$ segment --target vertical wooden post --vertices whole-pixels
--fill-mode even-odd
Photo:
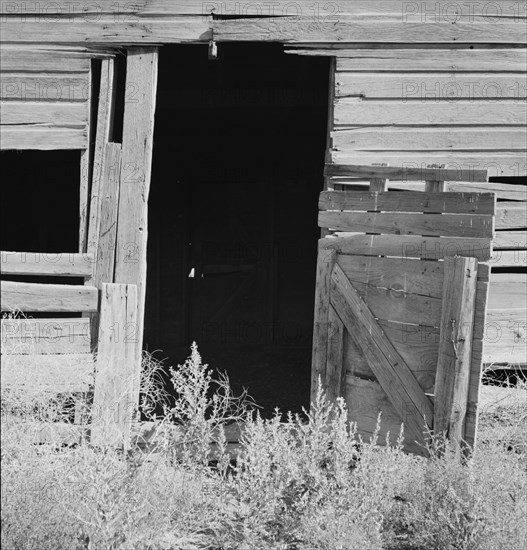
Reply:
[[[370,178],[370,184],[369,188],[370,192],[383,192],[387,191],[387,179],[381,178]],[[376,163],[372,166],[388,166],[388,163]]]
[[[434,434],[444,434],[458,444],[463,439],[469,384],[477,275],[477,260],[473,258],[454,257],[445,259],[439,350],[435,386],[434,419]]]
[[[325,166],[331,162],[332,138],[332,134],[334,127],[334,111],[336,79],[336,57],[331,57],[330,60],[329,72],[328,95],[327,125],[325,159]],[[324,190],[333,189],[331,178],[331,176],[324,176]],[[321,237],[324,238],[331,232],[326,228],[321,228]]]
[[[133,97],[127,98],[125,102],[121,159],[120,196],[119,201],[115,275],[115,282],[137,284],[137,328],[136,361],[140,364],[142,351],[146,279],[146,269],[148,200],[150,183],[157,81],[158,51],[156,47],[130,48],[127,58],[126,86],[136,91]]]
[[[429,180],[425,182],[425,192],[445,192],[445,182],[441,180]],[[446,166],[443,164],[431,164],[426,167],[430,168],[441,169]]]
[[[326,395],[329,401],[334,401],[339,397],[343,395],[343,381],[345,377],[345,369],[343,365],[344,339],[344,326],[340,318],[333,307],[329,305],[328,326],[327,360],[326,371]]]
[[[314,319],[313,345],[312,360],[311,393],[311,403],[315,401],[319,377],[324,386],[326,381],[326,372],[328,341],[329,306],[330,279],[333,266],[335,261],[336,255],[335,251],[327,248],[319,241],[317,264]]]
[[[91,155],[92,151],[91,144],[91,129],[92,107],[92,71],[91,68],[88,74],[88,93],[87,102],[88,120],[86,129],[87,135],[87,147],[81,152],[80,171],[79,217],[79,252],[82,253],[86,251],[87,238],[88,234],[89,197],[90,191],[90,175]]]
[[[94,164],[90,201],[89,222],[87,246],[87,251],[93,254],[97,261],[100,231],[101,209],[101,198],[103,194],[103,185],[105,169],[104,165],[107,143],[111,140],[114,113],[115,91],[115,67],[113,58],[102,60],[97,121],[93,166]]]
[[[117,284],[103,284],[101,295],[101,317],[96,368],[94,395],[92,410],[92,421],[91,440],[94,445],[128,448],[130,443],[131,426],[134,411],[138,404],[138,395],[135,394],[139,384],[140,369],[136,360],[137,290],[135,285]]]

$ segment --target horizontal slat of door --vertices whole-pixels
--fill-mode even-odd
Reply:
[[[71,392],[86,392],[93,383],[94,369],[94,363],[92,354],[81,354],[79,355],[6,355],[2,357],[1,374],[1,382],[3,387],[33,391],[49,391],[54,393]]]
[[[440,298],[442,294],[444,266],[442,262],[392,258],[382,258],[370,256],[354,256],[337,254],[337,262],[352,283],[358,282],[397,292],[405,292],[430,297]]]
[[[474,127],[470,128],[462,127],[437,128],[432,126],[416,128],[369,126],[350,129],[345,128],[332,132],[332,143],[334,151],[404,151],[408,150],[423,151],[452,151],[456,150],[469,151],[487,150],[492,151],[511,151],[516,150],[525,151],[527,147],[527,138],[524,127],[519,126],[503,127]]]
[[[398,235],[376,235],[357,234],[341,238],[332,238],[324,239],[323,245],[336,250],[343,254],[376,256],[383,255],[409,258],[440,259],[457,255],[461,256],[474,257],[481,261],[487,261],[490,257],[490,239],[463,238],[447,237],[442,238],[438,237],[405,236],[403,240]]]
[[[98,290],[94,287],[70,285],[44,284],[3,281],[1,285],[2,311],[13,311],[17,310],[29,312],[93,312],[97,310],[98,300]]]
[[[445,214],[440,216],[431,214],[401,213],[377,213],[320,211],[319,216],[319,226],[342,231],[405,235],[419,235],[467,237],[493,237],[493,216],[456,214]]]
[[[479,193],[485,193],[494,192],[497,199],[523,201],[527,201],[527,186],[523,185],[488,182],[477,183],[467,182],[460,183],[456,182],[446,181],[445,186],[447,191],[452,192]],[[424,182],[412,182],[390,181],[390,189],[417,191],[424,191],[425,187]],[[513,172],[511,175],[518,175],[516,167],[509,165],[504,168]],[[497,168],[491,165],[488,171],[495,172]]]
[[[93,271],[94,259],[92,254],[62,253],[56,253],[7,252],[1,251],[1,271],[3,275],[38,275],[84,277],[91,277]]]
[[[371,153],[362,151],[333,151],[330,158],[333,163],[345,165],[373,165],[382,161],[394,167],[399,166],[405,167],[407,172],[413,169],[420,170],[431,164],[444,164],[447,169],[457,171],[466,170],[470,175],[466,178],[455,178],[445,177],[443,181],[459,181],[468,182],[487,181],[471,177],[470,172],[486,170],[489,177],[495,177],[508,176],[515,177],[527,175],[527,164],[524,153],[520,151],[503,152],[473,151],[431,151],[427,152],[413,151],[404,151],[398,152],[388,151]],[[472,191],[472,189],[463,189],[458,186],[447,186],[447,191]],[[400,185],[394,186],[390,181],[390,187],[402,189],[407,188]],[[419,177],[414,179],[421,180],[426,178]],[[411,178],[401,178],[408,181]],[[489,188],[483,190],[489,192]]]
[[[86,317],[63,319],[2,319],[1,324],[1,332],[2,353],[23,354],[81,354],[90,352],[90,319]]]
[[[320,210],[351,210],[409,212],[464,213],[492,214],[494,210],[494,196],[490,193],[475,195],[469,195],[462,193],[442,193],[404,192],[373,193],[358,191],[324,191],[320,194],[319,205]]]

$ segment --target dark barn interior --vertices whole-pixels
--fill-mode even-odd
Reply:
[[[181,364],[189,353],[189,345],[195,340],[204,359],[213,368],[226,371],[236,392],[245,387],[267,415],[277,406],[298,411],[309,402],[310,371],[316,259],[318,194],[322,190],[327,121],[328,59],[286,55],[281,45],[221,44],[217,61],[208,59],[206,46],[164,46],[160,52],[152,176],[149,204],[149,231],[145,334],[145,346],[168,365]]]

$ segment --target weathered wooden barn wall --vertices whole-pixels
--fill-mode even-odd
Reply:
[[[498,0],[491,3],[436,1],[410,2],[400,0],[313,2],[210,2],[175,0],[142,0],[119,4],[112,0],[40,2],[0,1],[3,44],[2,69],[7,75],[2,117],[2,148],[85,148],[88,123],[88,100],[74,95],[66,101],[54,98],[45,102],[23,101],[15,94],[22,84],[45,86],[50,74],[62,79],[64,84],[89,80],[89,61],[77,50],[92,47],[146,46],[167,43],[201,43],[238,41],[281,42],[292,54],[332,56],[336,57],[328,161],[336,163],[420,166],[432,163],[464,168],[488,169],[494,177],[526,176],[526,61],[527,10],[525,2]],[[486,183],[447,183],[447,190],[495,191],[498,195],[494,266],[490,284],[489,321],[499,323],[486,338],[486,361],[519,363],[525,361],[525,283],[527,186],[522,182],[492,182]],[[143,224],[134,226],[126,211],[119,212],[129,240],[147,245]],[[137,282],[144,270],[143,262],[139,262],[134,273],[120,269],[122,282]],[[403,182],[396,187],[419,188]],[[343,179],[333,178],[330,185]]]
[[[2,102],[0,137],[1,149],[86,149],[88,142],[88,126],[91,89],[90,74],[91,57],[80,49],[28,47],[24,45],[2,44],[0,55],[1,98]]]

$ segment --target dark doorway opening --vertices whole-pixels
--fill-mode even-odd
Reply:
[[[218,60],[208,60],[206,46],[177,46],[161,48],[155,127],[152,181],[149,202],[149,232],[145,332],[145,347],[165,360],[166,365],[181,364],[189,353],[190,342],[196,341],[203,358],[212,368],[227,372],[235,392],[245,386],[267,415],[277,406],[284,410],[298,411],[309,404],[310,371],[317,244],[317,200],[322,187],[327,128],[329,59],[284,54],[282,45],[220,44]]]

